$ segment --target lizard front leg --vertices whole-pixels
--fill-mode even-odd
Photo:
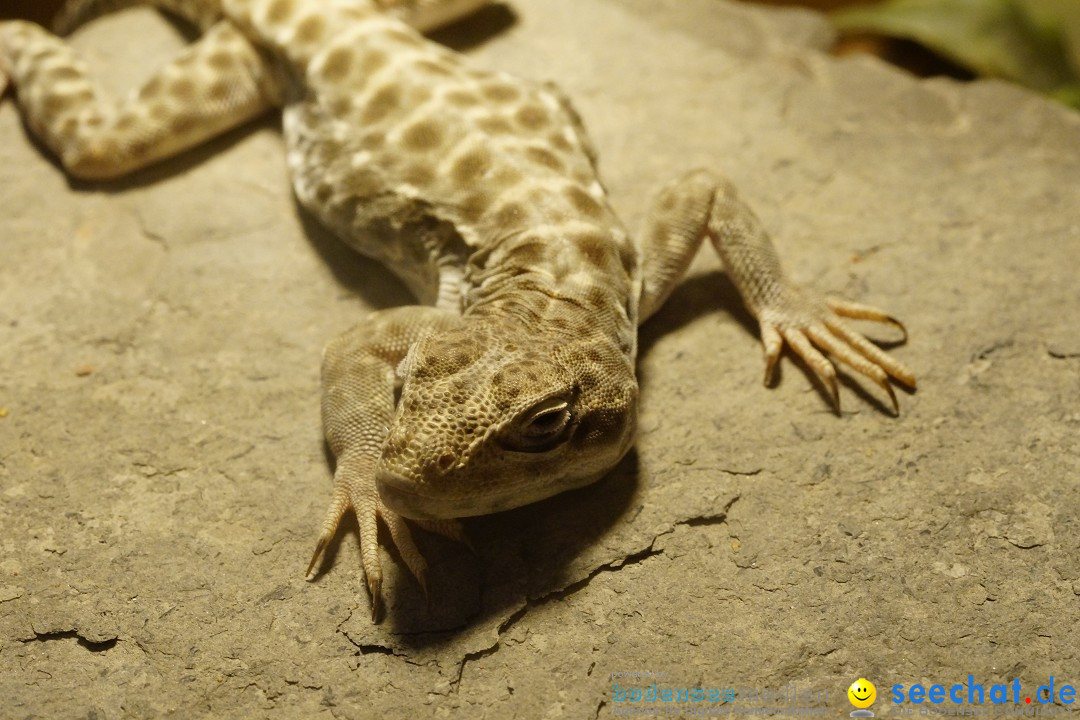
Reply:
[[[233,26],[224,20],[210,28],[205,36],[186,48],[139,89],[120,102],[105,97],[90,79],[86,65],[62,39],[29,21],[0,21],[0,93],[7,79],[16,89],[19,104],[29,127],[60,160],[65,170],[72,176],[90,179],[114,178],[185,150],[252,118],[269,108],[274,91],[262,57],[250,42]]]
[[[835,367],[822,351],[875,382],[890,397],[895,413],[899,411],[896,396],[889,382],[890,377],[914,389],[916,382],[913,372],[851,327],[846,318],[871,320],[894,325],[906,335],[903,324],[877,308],[819,294],[791,283],[782,272],[774,246],[759,219],[739,198],[732,183],[709,170],[695,170],[660,190],[647,215],[643,232],[643,286],[639,313],[642,322],[659,307],[679,280],[705,236],[709,237],[746,305],[759,322],[766,360],[765,383],[770,384],[784,341],[805,361],[829,392],[836,411],[840,406]]]
[[[307,574],[310,580],[316,562],[333,536],[344,514],[351,509],[356,514],[360,532],[361,560],[372,602],[372,618],[380,613],[382,573],[378,555],[378,519],[385,524],[404,562],[425,590],[426,562],[413,541],[406,521],[384,505],[378,494],[375,482],[375,472],[382,448],[395,414],[395,389],[398,384],[397,369],[413,344],[429,333],[453,327],[461,321],[456,313],[429,307],[410,306],[374,313],[358,325],[329,343],[324,352],[322,371],[322,416],[326,440],[336,459],[335,488]],[[452,520],[413,521],[420,526],[464,543],[464,536],[458,523]]]

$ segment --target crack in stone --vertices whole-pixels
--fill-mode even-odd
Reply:
[[[118,643],[118,637],[113,637],[98,641],[90,640],[84,637],[76,630],[62,631],[34,632],[34,637],[22,639],[23,643],[36,642],[49,642],[73,638],[77,640],[77,644],[91,652],[103,652],[113,648]]]
[[[582,578],[562,588],[534,598],[526,598],[522,605],[497,627],[495,640],[490,646],[465,654],[458,666],[457,676],[450,683],[455,693],[460,691],[460,685],[465,667],[468,662],[492,655],[501,647],[504,634],[515,624],[527,614],[530,608],[567,598],[589,585],[593,579],[603,573],[616,572],[656,556],[663,554],[664,550],[654,548],[660,537],[672,533],[677,526],[684,525],[691,527],[707,526],[725,523],[730,510],[741,497],[741,493],[728,501],[720,512],[706,515],[697,516],[675,521],[670,528],[655,534],[647,547],[618,559],[599,565]],[[603,702],[597,709],[598,714],[602,708]]]

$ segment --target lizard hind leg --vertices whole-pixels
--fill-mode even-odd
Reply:
[[[9,75],[28,126],[60,160],[65,170],[72,176],[89,179],[115,178],[190,148],[263,112],[271,105],[272,88],[263,60],[252,44],[229,23],[219,23],[120,103],[105,97],[92,81],[86,65],[63,40],[35,24],[23,21],[0,22],[0,72]]]

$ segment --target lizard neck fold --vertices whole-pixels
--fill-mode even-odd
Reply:
[[[635,351],[637,301],[632,274],[636,261],[633,248],[622,233],[586,223],[565,223],[560,225],[534,228],[511,236],[471,258],[467,280],[471,288],[466,295],[464,314],[467,318],[501,319],[529,333],[581,338],[603,336],[615,343],[623,353],[632,358]]]

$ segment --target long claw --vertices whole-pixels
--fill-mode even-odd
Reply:
[[[899,404],[895,392],[887,380],[883,380],[878,381],[879,387],[886,391],[890,398],[893,409],[893,413],[895,417],[899,417]]]
[[[775,378],[775,370],[781,353],[783,342],[781,335],[777,329],[773,324],[766,322],[760,322],[761,337],[766,361],[766,365],[764,379],[764,383],[767,387],[772,384]]]
[[[381,587],[382,581],[381,577],[372,577],[368,574],[367,579],[367,585],[371,600],[371,618],[373,623],[377,622],[382,612],[382,604]]]
[[[876,307],[843,299],[833,296],[829,296],[824,299],[827,306],[835,312],[838,316],[847,318],[868,320],[888,324],[898,328],[902,334],[902,342],[907,343],[908,333],[906,328],[902,322]]]
[[[346,487],[339,485],[334,492],[322,525],[322,529],[315,548],[305,573],[305,579],[311,581],[314,577],[313,570],[318,560],[335,534],[345,512],[353,506]]]
[[[876,383],[891,399],[895,416],[899,414],[899,408],[895,393],[889,383],[887,374],[880,361],[876,364],[865,356],[865,350],[858,343],[852,342],[852,338],[844,338],[834,334],[833,323],[827,326],[813,326],[807,329],[807,334],[816,345],[826,350],[830,355]],[[888,359],[886,355],[863,338],[857,338],[869,346]],[[844,344],[846,339],[850,344]],[[858,354],[861,349],[864,354]]]
[[[824,320],[826,325],[832,333],[836,335],[864,356],[869,361],[912,389],[916,386],[916,378],[910,370],[879,347],[868,340],[850,327],[839,318]]]
[[[800,358],[807,363],[823,386],[829,392],[835,412],[840,413],[841,409],[839,391],[835,368],[831,362],[820,352],[813,345],[802,331],[790,328],[780,330],[784,338]]]
[[[305,580],[312,581],[315,576],[313,569],[326,546],[329,538],[325,535],[321,535],[317,542],[315,549],[308,564],[305,574]]]

